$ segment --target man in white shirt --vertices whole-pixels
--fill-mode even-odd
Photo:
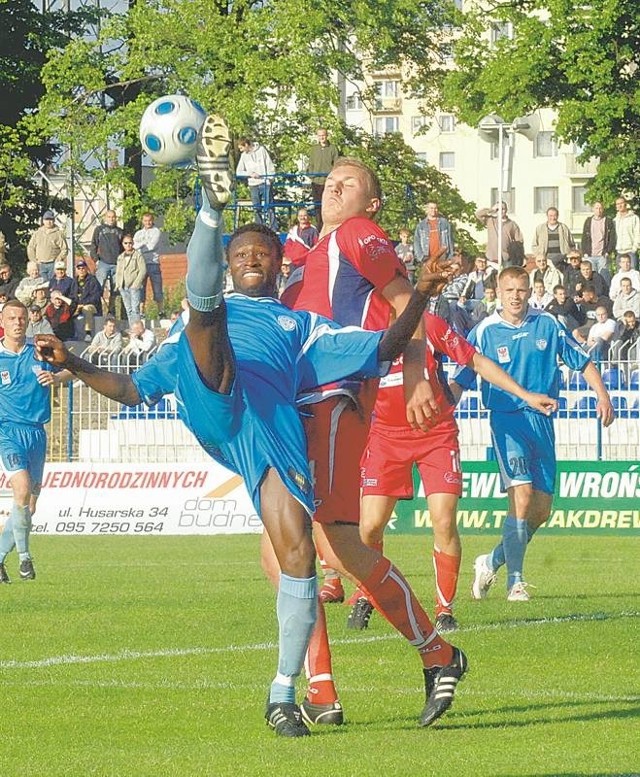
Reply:
[[[613,338],[616,328],[616,324],[615,320],[609,317],[607,309],[603,306],[598,306],[595,311],[596,317],[596,321],[591,327],[589,331],[586,344],[590,354],[595,361],[604,361],[607,357],[610,342]]]
[[[631,258],[631,262],[633,269],[638,269],[638,252],[640,249],[640,219],[638,215],[629,210],[628,204],[625,197],[621,196],[616,199],[615,205],[617,213],[615,219],[616,239],[616,248],[617,260],[623,254],[629,254]]]
[[[147,274],[142,287],[142,302],[145,302],[147,279],[151,282],[153,297],[158,306],[159,318],[163,317],[163,287],[160,262],[160,254],[163,236],[161,230],[154,225],[154,215],[148,212],[143,214],[141,221],[142,228],[135,232],[133,239],[133,248],[139,251],[143,256],[147,270]]]
[[[631,258],[629,254],[621,254],[619,257],[619,271],[612,277],[609,292],[610,297],[614,302],[620,291],[621,286],[621,282],[624,278],[628,278],[631,282],[632,287],[640,292],[640,272],[631,268]]]
[[[273,209],[272,186],[271,178],[275,175],[275,166],[269,154],[265,147],[247,137],[241,137],[238,141],[238,148],[241,154],[236,171],[236,178],[246,178],[257,223],[264,223],[277,232],[277,223]]]

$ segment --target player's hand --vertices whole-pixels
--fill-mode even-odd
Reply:
[[[415,286],[416,290],[427,296],[436,296],[440,294],[443,289],[451,280],[459,268],[459,264],[444,258],[446,253],[446,248],[444,248],[433,258],[423,264]]]
[[[419,429],[425,432],[436,424],[440,409],[436,401],[431,384],[424,378],[414,384],[410,388],[405,381],[406,397],[406,414],[407,420],[413,429]]]
[[[40,385],[45,386],[51,386],[55,383],[54,375],[52,372],[42,369],[37,375],[37,380]]]
[[[607,427],[611,425],[615,419],[615,411],[608,397],[598,400],[596,407],[596,412],[604,427]]]
[[[59,367],[65,367],[70,354],[68,350],[64,345],[61,340],[53,335],[47,335],[42,334],[34,336],[34,344],[36,348],[37,358]]]
[[[528,392],[527,403],[534,409],[548,416],[549,416],[556,412],[558,408],[558,401],[546,395],[532,392]]]

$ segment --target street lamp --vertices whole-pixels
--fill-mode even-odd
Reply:
[[[502,219],[502,213],[501,209],[505,190],[511,190],[511,179],[513,155],[514,139],[516,133],[521,134],[533,141],[539,129],[540,122],[537,114],[533,114],[523,117],[517,118],[511,123],[505,122],[498,114],[489,114],[482,119],[478,126],[479,137],[486,142],[492,143],[497,142],[498,148],[499,172],[497,206],[498,204],[497,223],[497,250],[498,260],[501,266],[503,260],[502,249],[503,242]],[[505,140],[509,141],[508,153],[505,153]]]

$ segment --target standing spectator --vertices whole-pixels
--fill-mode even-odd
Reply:
[[[615,220],[616,240],[616,258],[619,260],[621,254],[629,254],[631,261],[631,265],[633,269],[638,269],[638,253],[640,249],[640,218],[630,210],[625,197],[621,196],[615,200],[616,214]]]
[[[39,286],[45,285],[48,291],[48,279],[44,279],[40,274],[37,262],[33,261],[28,261],[26,267],[26,276],[21,279],[15,291],[15,297],[26,306],[30,305],[33,299],[35,289]]]
[[[621,320],[626,311],[632,311],[640,319],[640,292],[632,287],[631,281],[628,277],[621,280],[620,292],[616,297],[613,306],[613,317],[617,320]]]
[[[107,294],[107,280],[108,282],[108,309],[103,312],[115,312],[115,297],[114,290],[116,262],[121,250],[121,243],[123,235],[123,229],[117,225],[117,216],[114,210],[107,210],[104,216],[103,223],[97,226],[93,232],[90,250],[90,256],[96,263],[96,276],[105,295]]]
[[[309,249],[311,248],[318,242],[319,236],[318,230],[311,223],[307,208],[299,208],[297,215],[297,224],[293,225],[287,234],[283,249],[285,257],[296,266],[302,265]]]
[[[121,352],[123,348],[123,340],[122,335],[117,329],[116,320],[114,316],[108,314],[104,319],[103,330],[95,335],[85,355],[93,364],[108,364],[111,358]]]
[[[557,285],[553,291],[553,298],[546,307],[545,310],[555,316],[565,328],[572,332],[582,324],[584,323],[584,317],[573,299],[567,293],[565,287],[561,285]]]
[[[530,298],[529,303],[532,308],[539,310],[545,310],[549,304],[554,299],[553,295],[546,290],[543,280],[539,279],[533,280],[533,291]]]
[[[27,247],[28,260],[37,262],[40,275],[48,281],[54,277],[54,265],[56,261],[66,261],[68,252],[67,242],[63,233],[55,224],[55,216],[52,211],[48,210],[43,213],[42,220],[42,226],[35,230],[31,237]]]
[[[53,330],[49,321],[46,317],[43,316],[43,310],[38,304],[32,304],[29,310],[29,322],[26,331],[26,335],[27,339],[33,339],[34,336],[38,334],[54,334]]]
[[[19,284],[19,279],[12,277],[12,267],[8,264],[0,264],[0,292],[4,292],[9,300],[15,298],[15,292]]]
[[[8,246],[7,246],[5,237],[3,232],[0,230],[0,265],[6,264],[6,253]]]
[[[59,291],[62,296],[72,300],[72,309],[75,309],[75,299],[77,295],[77,285],[75,279],[66,274],[66,261],[56,261],[54,265],[54,277],[49,282],[49,294],[53,291]]]
[[[130,326],[141,318],[140,311],[143,285],[147,276],[147,267],[143,255],[138,249],[134,248],[135,240],[132,236],[127,234],[122,239],[123,252],[118,257],[115,278],[115,287],[119,290],[125,309]]]
[[[238,141],[238,148],[241,154],[236,171],[236,176],[240,178],[246,178],[257,223],[265,223],[275,231],[277,231],[277,223],[273,207],[272,184],[270,178],[275,175],[275,166],[268,151],[260,143],[252,141],[249,137],[241,137]]]
[[[292,263],[289,257],[283,256],[281,267],[276,282],[278,297],[283,293],[291,273]]]
[[[411,241],[411,232],[406,228],[401,228],[399,231],[400,242],[395,247],[395,251],[407,271],[407,276],[410,282],[414,283],[415,263],[414,250]]]
[[[558,210],[554,207],[549,207],[546,212],[547,218],[546,222],[536,227],[532,250],[535,255],[544,254],[562,274],[566,266],[565,258],[570,250],[576,247],[568,226],[558,220]]]
[[[438,204],[432,200],[425,205],[426,218],[419,222],[414,233],[414,252],[415,260],[420,263],[425,262],[438,256],[442,249],[447,249],[444,258],[451,259],[454,253],[453,232],[451,223],[439,213]]]
[[[154,225],[154,215],[148,212],[142,215],[142,227],[133,235],[133,246],[142,255],[146,268],[146,276],[142,285],[142,304],[146,298],[146,289],[147,277],[151,282],[153,297],[158,307],[159,317],[163,318],[163,287],[160,263],[160,253],[163,237],[161,230]]]
[[[475,214],[476,218],[483,223],[487,230],[487,244],[486,255],[493,264],[500,268],[513,265],[520,266],[524,265],[524,256],[523,237],[518,224],[510,219],[507,214],[507,204],[503,201],[500,206],[497,202],[492,208],[479,209]],[[498,222],[500,220],[502,235],[501,258],[498,255]]]
[[[94,331],[94,319],[97,314],[102,311],[101,303],[102,291],[100,283],[97,277],[88,271],[88,264],[83,260],[79,260],[76,264],[76,282],[75,311],[74,315],[77,317],[83,317],[84,321],[85,341],[90,341]]]
[[[45,310],[45,315],[52,327],[54,334],[61,340],[66,341],[74,339],[74,327],[73,316],[71,306],[72,299],[63,296],[59,291],[54,290],[50,295],[50,301]]]
[[[620,290],[621,281],[624,277],[630,279],[632,285],[636,290],[640,291],[640,272],[631,268],[631,258],[629,254],[621,254],[619,258],[619,269],[611,280],[609,291],[609,295],[612,300],[615,300]]]
[[[541,253],[535,256],[535,262],[536,268],[529,273],[531,288],[534,288],[535,280],[542,280],[545,290],[551,294],[555,286],[562,284],[563,277],[561,271],[554,266],[549,264],[545,254]]]
[[[580,265],[580,271],[582,278],[580,282],[583,286],[588,283],[594,286],[597,296],[599,297],[608,295],[609,287],[605,279],[598,273],[594,271],[591,262],[586,259],[582,259]]]
[[[319,128],[316,135],[318,141],[311,146],[307,169],[307,173],[313,176],[311,180],[311,196],[318,229],[322,230],[321,204],[326,178],[339,156],[338,149],[329,142],[327,129]]]
[[[585,220],[582,233],[581,244],[582,253],[592,262],[594,270],[600,273],[609,272],[607,265],[608,258],[616,249],[616,233],[614,221],[605,215],[604,207],[602,203],[598,201],[592,205],[593,215]]]
[[[129,341],[123,350],[123,353],[128,355],[128,365],[137,367],[144,362],[152,349],[156,344],[156,339],[154,333],[150,330],[146,328],[144,322],[138,318],[131,325],[129,331]]]
[[[576,294],[577,288],[584,280],[580,270],[580,264],[582,260],[580,252],[576,249],[572,249],[567,255],[567,261],[568,263],[563,275],[563,283],[568,295],[573,298]]]
[[[453,275],[442,291],[440,297],[445,304],[441,307],[447,315],[443,316],[455,331],[464,336],[468,333],[473,326],[473,321],[465,306],[465,300],[463,293],[468,284],[468,275],[466,263],[460,253],[454,251],[454,261],[456,265],[453,270]]]

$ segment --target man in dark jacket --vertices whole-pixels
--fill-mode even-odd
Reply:
[[[610,281],[610,274],[607,278],[608,271],[607,260],[609,255],[615,252],[616,240],[615,222],[604,214],[604,205],[600,202],[594,202],[593,207],[593,215],[585,220],[582,233],[581,246],[582,253],[590,260],[595,271],[604,275],[606,281]]]
[[[15,291],[20,281],[20,279],[12,277],[12,269],[10,265],[2,263],[4,264],[0,264],[0,293],[4,293],[9,300],[15,298]]]
[[[102,289],[97,277],[89,272],[87,263],[81,259],[76,262],[76,295],[74,300],[76,304],[74,316],[82,318],[84,323],[85,341],[91,341],[94,331],[94,318],[102,309]]]
[[[106,292],[105,283],[109,278],[109,305],[110,309],[114,307],[115,272],[117,259],[122,250],[121,245],[123,234],[123,229],[116,225],[117,217],[115,211],[109,209],[105,214],[102,224],[96,227],[93,233],[90,254],[96,263],[96,276],[103,291]]]

